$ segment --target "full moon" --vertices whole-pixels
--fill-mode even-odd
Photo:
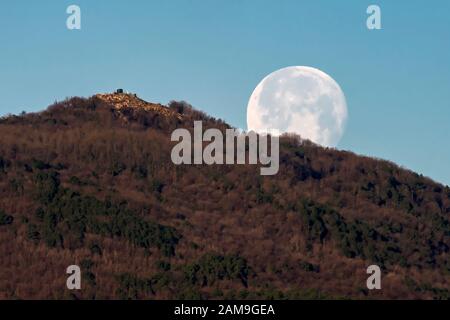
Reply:
[[[317,144],[328,147],[336,147],[344,133],[347,117],[347,105],[345,97],[339,85],[329,75],[315,68],[302,66],[295,66],[281,69],[272,73],[263,79],[255,89],[249,100],[247,111],[247,121],[248,131],[252,130],[258,133],[296,133],[303,139],[308,139]]]

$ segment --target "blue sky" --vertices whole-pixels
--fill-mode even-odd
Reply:
[[[120,1],[108,0],[51,0],[33,1],[17,0],[2,3],[0,11],[0,114],[38,111],[55,101],[71,96],[88,96],[100,92],[108,92],[120,87],[137,93],[146,100],[165,103],[171,100],[185,100],[212,115],[223,119],[237,127],[246,128],[246,104],[254,88],[267,74],[284,67],[296,65],[311,66],[325,71],[337,81],[346,95],[349,111],[347,130],[338,148],[390,160],[446,184],[450,184],[450,30],[450,2],[446,0],[423,1],[405,0],[387,1],[371,0],[326,1],[202,0]],[[69,31],[66,27],[66,7],[72,4],[80,5],[82,12],[82,31]],[[370,31],[366,28],[366,8],[371,4],[380,5],[382,12],[382,30]]]

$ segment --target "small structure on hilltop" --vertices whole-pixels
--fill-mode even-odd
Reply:
[[[117,89],[115,93],[118,94],[123,94],[124,92],[124,90],[122,89]]]

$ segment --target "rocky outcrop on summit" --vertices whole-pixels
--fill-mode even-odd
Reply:
[[[108,94],[98,94],[94,96],[94,99],[98,99],[104,102],[113,106],[118,110],[121,110],[127,108],[137,109],[141,109],[147,111],[155,112],[162,115],[166,117],[174,117],[182,121],[182,115],[172,110],[165,106],[158,104],[150,103],[139,98],[136,94],[126,93],[110,93]]]

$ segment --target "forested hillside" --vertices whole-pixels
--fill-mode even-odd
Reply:
[[[98,95],[88,99],[74,98],[52,105],[45,112],[4,117],[0,121],[0,298],[7,299],[111,299],[254,299],[358,299],[401,298],[448,299],[450,295],[450,188],[388,162],[359,156],[349,152],[322,148],[292,135],[280,139],[280,170],[276,176],[261,176],[256,165],[174,165],[170,158],[171,149],[170,134],[177,127],[193,128],[193,120],[204,120],[204,127],[229,128],[227,124],[194,109],[186,103],[174,102],[167,106],[147,103],[133,95]],[[69,291],[66,287],[66,267],[79,264],[83,270],[82,291]],[[383,269],[382,290],[369,291],[366,287],[366,267],[375,263]]]

